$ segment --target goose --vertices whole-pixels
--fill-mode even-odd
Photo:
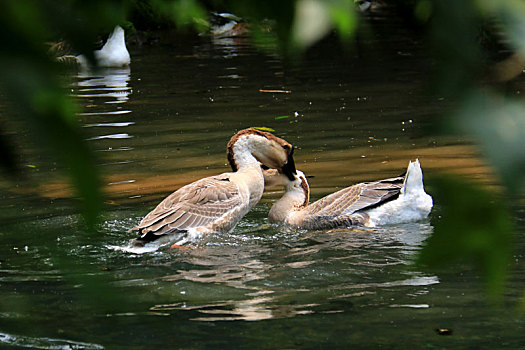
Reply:
[[[405,175],[372,182],[365,182],[348,187],[326,196],[313,203],[309,204],[309,185],[303,172],[297,170],[294,179],[290,179],[274,169],[264,170],[266,188],[285,185],[285,194],[271,208],[269,214],[269,220],[273,222],[282,223],[304,229],[322,229],[358,225],[370,227],[416,221],[426,218],[429,214],[433,204],[432,197],[424,192],[423,177],[419,160],[410,161]]]
[[[374,0],[354,0],[354,5],[356,9],[363,13],[370,12],[374,12],[378,10],[380,10],[386,5],[382,2],[384,1]]]
[[[145,216],[137,226],[131,229],[139,232],[140,236],[134,241],[134,245],[139,247],[153,241],[160,245],[174,242],[177,246],[210,233],[223,233],[231,231],[245,214],[258,203],[262,196],[264,189],[264,178],[260,163],[270,168],[278,168],[291,181],[295,178],[296,172],[293,157],[293,146],[286,141],[270,133],[252,128],[238,131],[230,140],[227,145],[227,155],[232,171],[218,175],[203,178],[182,187],[165,198],[158,206]]]
[[[213,36],[218,37],[230,37],[240,35],[245,33],[247,29],[246,23],[242,22],[242,18],[230,13],[222,13],[212,12],[211,21],[210,19],[211,24],[210,31]]]
[[[366,12],[371,7],[372,3],[371,1],[365,0],[354,0],[354,5],[358,10],[362,12]]]
[[[93,52],[98,67],[111,68],[115,68],[129,66],[130,62],[130,56],[125,43],[125,36],[124,29],[117,25],[102,48]],[[84,55],[73,56],[75,55],[64,55],[57,58],[57,61],[71,65],[79,65],[83,68],[90,68],[90,63]]]

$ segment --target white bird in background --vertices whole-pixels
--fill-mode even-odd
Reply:
[[[94,56],[99,67],[122,67],[130,65],[130,56],[125,43],[125,32],[120,26],[116,26],[103,47],[99,50],[94,51]],[[82,55],[78,56],[76,56],[81,66],[87,66],[89,61]]]
[[[125,44],[125,32],[120,26],[116,26],[103,47],[99,50],[93,52],[98,67],[111,68],[125,67],[130,65],[130,56]],[[73,56],[75,55],[63,55],[55,59],[60,62],[72,65],[78,65],[83,68],[90,68],[90,63],[84,55]],[[51,47],[51,51],[55,50]]]
[[[306,229],[320,229],[358,225],[373,227],[378,225],[393,224],[416,221],[426,218],[430,213],[433,203],[432,198],[424,190],[422,172],[419,161],[409,162],[407,173],[403,176],[371,182],[360,183],[343,189],[322,198],[309,205],[309,186],[305,176],[302,172],[297,170],[297,174],[292,181],[274,169],[264,171],[266,188],[278,185],[285,185],[285,194],[272,207],[269,213],[270,221],[287,224],[293,226]]]

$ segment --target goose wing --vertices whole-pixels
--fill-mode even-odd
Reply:
[[[231,211],[240,210],[244,205],[237,185],[230,180],[230,175],[226,174],[204,178],[182,187],[167,197],[152,211],[145,216],[139,224],[130,230],[138,230],[141,235],[141,240],[151,241],[163,235],[175,232],[185,231],[191,228],[206,226],[212,224]]]
[[[404,177],[397,177],[371,182],[360,183],[343,189],[327,196],[309,205],[305,208],[310,215],[325,217],[332,217],[340,215],[349,215],[363,210],[372,208],[397,198],[403,185]]]

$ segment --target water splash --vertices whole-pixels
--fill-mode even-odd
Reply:
[[[63,339],[40,337],[33,337],[9,334],[0,332],[0,344],[19,347],[38,349],[67,350],[75,349],[84,350],[95,350],[104,349],[104,347],[97,344],[74,341]]]

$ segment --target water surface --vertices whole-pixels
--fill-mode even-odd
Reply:
[[[132,68],[79,73],[73,78],[72,93],[83,108],[78,117],[103,175],[106,204],[102,219],[95,232],[85,229],[70,198],[72,189],[52,159],[41,156],[30,141],[22,151],[30,179],[0,183],[0,240],[0,345],[49,349],[252,347],[263,348],[361,347],[390,348],[517,348],[524,342],[524,316],[513,309],[487,306],[479,274],[464,266],[434,274],[418,270],[411,261],[433,230],[432,221],[439,220],[440,202],[428,221],[371,229],[343,229],[309,232],[272,225],[265,219],[271,205],[283,192],[271,190],[230,234],[208,236],[181,249],[167,249],[136,255],[117,248],[126,246],[135,233],[127,232],[166,195],[185,184],[205,176],[227,171],[225,144],[236,131],[251,126],[267,126],[296,146],[296,166],[311,176],[312,200],[356,182],[400,175],[412,158],[419,157],[426,176],[448,171],[466,176],[491,189],[496,185],[493,175],[467,139],[436,137],[427,130],[453,103],[433,94],[426,88],[430,65],[418,38],[407,32],[392,18],[376,24],[374,35],[362,38],[369,49],[343,54],[332,40],[313,49],[300,64],[289,64],[278,57],[257,52],[244,37],[215,40],[204,37],[168,41],[161,45],[132,48]],[[505,298],[512,306],[523,295],[523,240],[518,236],[512,276]],[[450,336],[437,335],[438,327],[453,330]],[[283,90],[291,93],[267,93],[259,90]]]

